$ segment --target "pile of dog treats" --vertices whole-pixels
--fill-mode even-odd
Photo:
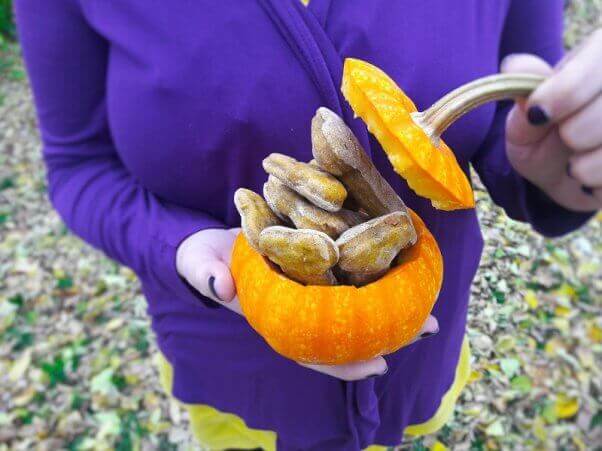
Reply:
[[[408,212],[403,202],[377,170],[352,132],[340,117],[326,108],[319,108],[312,121],[311,129],[313,160],[308,163],[300,162],[289,156],[273,153],[262,162],[269,178],[263,187],[263,196],[242,187],[235,192],[234,201],[242,220],[242,230],[250,245],[277,266],[290,278],[305,285],[332,285],[343,284],[361,286],[376,280],[386,273],[402,250],[416,243],[417,236]]]

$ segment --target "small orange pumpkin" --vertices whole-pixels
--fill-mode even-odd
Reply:
[[[243,313],[252,327],[279,353],[298,362],[320,364],[341,364],[364,360],[393,352],[409,343],[419,331],[432,309],[442,284],[443,262],[437,243],[418,215],[410,211],[418,237],[416,244],[403,252],[399,262],[379,280],[359,288],[352,286],[305,286],[291,280],[278,271],[261,255],[250,246],[242,234],[237,237],[233,248],[231,268]]]

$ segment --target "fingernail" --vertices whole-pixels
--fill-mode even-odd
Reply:
[[[534,126],[538,126],[546,124],[549,120],[547,113],[539,106],[535,105],[530,107],[527,112],[527,117],[529,122]]]
[[[585,185],[582,185],[581,188],[582,192],[588,195],[592,196],[593,194],[593,190],[592,188]]]
[[[215,289],[215,278],[214,276],[210,276],[208,280],[208,285],[210,289],[210,290],[214,297],[223,302],[224,302],[217,293]]]
[[[569,161],[566,166],[566,173],[568,177],[573,178],[571,171],[571,164]]]
[[[435,335],[439,333],[439,328],[438,328],[434,331],[429,331],[425,332],[420,335],[420,339],[422,339]]]

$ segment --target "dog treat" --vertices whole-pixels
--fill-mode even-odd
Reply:
[[[331,269],[337,262],[339,258],[338,248],[334,241],[327,235],[319,231],[307,229],[294,229],[281,226],[272,226],[264,229],[259,236],[259,248],[261,253],[274,263],[278,265],[289,278],[307,285],[336,285],[337,281]]]
[[[281,219],[290,221],[299,229],[312,229],[325,233],[330,237],[335,239],[352,225],[351,215],[339,212],[335,213],[323,210],[309,202],[287,186],[274,176],[269,176],[268,181],[264,184],[263,193],[268,204],[275,214],[279,216]]]
[[[396,211],[401,211],[407,214],[406,206],[389,184],[380,174],[363,149],[353,133],[340,117],[327,108],[320,107],[312,120],[312,139],[313,155],[320,167],[329,172],[341,180],[347,189],[350,197],[365,211],[372,217],[378,217]]]
[[[365,213],[342,208],[342,209],[335,213],[333,213],[342,219],[351,227],[358,225],[367,221],[371,218]]]
[[[236,190],[234,197],[234,203],[241,217],[241,222],[242,230],[247,240],[252,247],[259,251],[258,243],[260,232],[267,227],[281,224],[281,222],[261,196],[253,191],[244,188],[240,188]]]
[[[361,208],[354,199],[351,195],[348,195],[343,203],[343,207],[340,211],[347,210],[351,210],[355,212]],[[319,164],[315,158],[313,158],[307,163],[313,166],[322,170],[324,170]],[[364,215],[365,218],[362,222],[370,218],[366,215]],[[355,223],[350,225],[356,225]],[[363,211],[361,214],[363,215]]]
[[[279,179],[286,185],[317,206],[325,210],[333,212],[338,211],[342,206],[347,196],[347,192],[343,184],[332,175],[325,171],[308,163],[302,163],[289,156],[277,153],[273,153],[263,160],[263,166],[267,173],[274,176]]]
[[[338,268],[346,282],[356,285],[364,285],[381,277],[390,267],[391,263],[402,249],[414,244],[416,240],[416,233],[405,212],[397,211],[371,220],[351,228],[342,234],[336,241],[340,255]]]

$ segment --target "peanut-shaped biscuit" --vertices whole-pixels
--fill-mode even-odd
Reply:
[[[360,211],[360,207],[357,203],[349,193],[348,194],[343,204],[343,206],[339,212],[347,211],[358,212],[359,209]],[[319,169],[324,170],[319,164],[315,158],[313,158],[307,163],[310,165]],[[362,217],[368,218],[361,221],[362,222],[370,218],[361,212]],[[355,223],[350,225],[356,225]]]
[[[338,264],[338,268],[346,281],[355,285],[363,285],[379,278],[387,271],[400,250],[416,242],[416,234],[407,215],[403,212],[397,211],[371,220],[351,228],[342,234],[337,240],[340,256]]]
[[[354,134],[339,116],[327,108],[320,107],[312,120],[312,138],[313,156],[320,166],[341,180],[347,189],[349,196],[365,211],[372,217],[378,217],[396,211],[406,212],[406,208],[403,202],[388,183],[380,174],[361,146]]]
[[[238,188],[234,195],[234,203],[241,217],[241,225],[243,233],[251,246],[255,249],[259,251],[258,242],[260,233],[264,228],[281,224],[281,222],[261,196],[253,191],[243,188]]]
[[[259,240],[260,252],[270,260],[278,265],[287,276],[294,280],[307,285],[336,285],[337,281],[332,272],[331,268],[337,263],[339,256],[338,249],[334,241],[327,235],[318,231],[306,229],[294,229],[281,226],[273,226],[265,229],[260,233]]]
[[[342,206],[347,196],[347,192],[343,184],[332,175],[316,166],[306,163],[300,162],[289,156],[277,153],[273,153],[263,160],[263,166],[268,174],[275,176],[283,183],[315,205],[325,210],[333,212],[338,211]]]
[[[348,221],[353,222],[350,217],[343,217],[347,214],[338,212],[334,213],[323,210],[309,202],[287,186],[278,179],[273,176],[269,176],[268,181],[264,184],[263,193],[266,200],[271,209],[281,218],[290,221],[299,229],[311,229],[320,231],[335,239],[352,225]]]

